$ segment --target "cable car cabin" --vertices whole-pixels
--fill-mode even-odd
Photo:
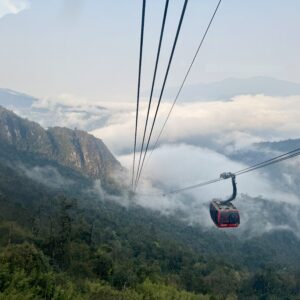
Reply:
[[[240,219],[239,212],[235,206],[230,202],[225,203],[221,203],[223,202],[218,200],[213,200],[210,205],[210,214],[213,221],[217,227],[222,228],[238,227],[240,223]]]
[[[240,223],[239,211],[237,209],[231,202],[236,198],[237,192],[236,179],[235,181],[236,175],[233,173],[228,173],[222,173],[219,178],[226,179],[232,178],[231,179],[233,189],[233,193],[228,199],[224,200],[213,200],[210,205],[210,214],[213,221],[217,227],[222,228],[238,227]]]

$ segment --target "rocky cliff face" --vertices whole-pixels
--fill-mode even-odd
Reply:
[[[17,150],[35,153],[43,156],[48,159],[56,161],[64,166],[72,168],[94,178],[101,178],[109,176],[113,172],[122,168],[120,164],[101,140],[83,131],[57,127],[51,128],[47,130],[43,129],[39,124],[21,118],[12,112],[0,107],[0,143],[14,146]]]

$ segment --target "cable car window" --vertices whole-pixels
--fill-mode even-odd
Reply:
[[[239,223],[239,216],[237,212],[221,212],[221,216],[220,223],[223,224],[235,224]]]

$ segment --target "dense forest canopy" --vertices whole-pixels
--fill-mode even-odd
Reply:
[[[26,0],[0,0],[0,286],[0,300],[273,300],[300,300],[300,63],[299,59],[300,1],[182,0],[133,0],[111,1],[58,0],[54,1]]]
[[[243,238],[227,232],[209,229],[194,225],[189,225],[176,216],[167,216],[145,208],[126,200],[126,206],[112,200],[107,194],[112,193],[122,199],[128,196],[116,182],[109,180],[105,183],[109,193],[101,195],[93,189],[95,180],[67,164],[50,158],[46,155],[18,148],[15,144],[2,142],[0,146],[0,248],[0,298],[7,299],[299,299],[300,285],[299,267],[300,255],[299,248],[300,242],[293,232],[283,230],[272,231],[259,236]],[[61,176],[63,184],[59,184],[45,171],[45,181],[29,175],[27,170],[34,166],[57,171]]]

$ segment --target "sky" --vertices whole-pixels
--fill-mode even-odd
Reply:
[[[23,117],[36,121],[46,128],[50,126],[64,126],[86,130],[103,141],[127,169],[131,169],[137,81],[141,9],[142,0],[53,0],[49,1],[33,0],[0,0],[0,87],[26,93],[40,99],[32,107],[21,110],[11,108]],[[169,190],[219,177],[220,172],[240,170],[246,166],[241,161],[232,161],[230,154],[251,150],[255,143],[299,138],[300,118],[300,96],[290,93],[278,95],[250,94],[237,94],[231,97],[187,101],[183,90],[180,101],[176,106],[158,148],[145,168],[140,190],[152,192]],[[187,85],[215,82],[230,78],[271,77],[300,84],[300,0],[223,0],[216,18],[187,81]],[[200,41],[218,0],[189,0],[185,18],[167,84],[167,89],[179,86]],[[193,220],[211,226],[207,208],[208,201],[214,197],[223,197],[230,192],[230,186],[226,185],[191,191],[177,198],[159,197],[139,197],[135,200],[141,205],[166,212],[182,210]],[[288,191],[275,184],[273,178],[260,172],[239,178],[239,198],[244,193],[253,197],[262,196],[271,200],[299,205],[299,195],[291,189],[298,186],[300,160],[294,160],[287,168],[286,180],[281,181]],[[143,122],[146,116],[147,94],[150,88],[164,5],[164,0],[147,0],[142,77],[142,99],[140,117]],[[171,0],[158,75],[156,90],[160,87],[184,0]],[[170,108],[170,102],[164,101],[157,120],[158,125],[154,132],[155,138]],[[246,205],[241,218],[248,219],[246,212],[257,207],[257,214],[261,213],[259,208],[250,198],[249,202],[240,200],[239,205]],[[274,225],[257,223],[259,228],[272,229]],[[141,141],[141,127],[138,133],[138,147]],[[35,170],[28,175],[35,176],[42,170]],[[296,223],[299,229],[299,217],[295,216]],[[273,157],[278,153],[266,153]]]
[[[111,1],[95,0],[55,0],[51,1],[29,0],[0,0],[0,87],[21,91],[40,98],[57,97],[63,94],[68,94],[99,101],[134,101],[136,93],[141,6],[142,0],[115,0]],[[253,0],[249,1],[233,0],[223,0],[219,11],[187,83],[213,82],[230,77],[246,78],[253,76],[268,76],[300,83],[300,59],[299,54],[300,38],[300,2],[296,0]],[[167,86],[171,87],[179,85],[196,49],[217,2],[213,0],[190,0],[188,6]],[[164,5],[162,0],[147,0],[142,88],[144,94],[149,91]],[[167,22],[158,79],[160,84],[170,50],[183,0],[171,0]]]

